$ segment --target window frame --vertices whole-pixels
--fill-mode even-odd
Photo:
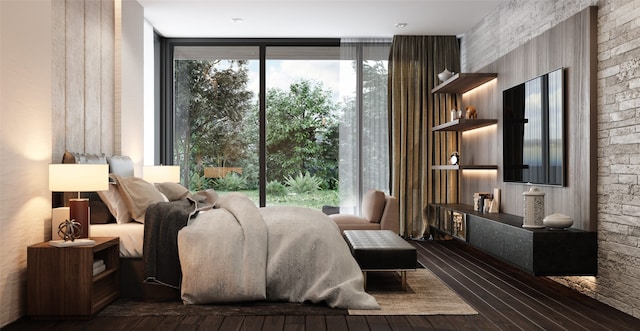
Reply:
[[[259,203],[261,207],[266,206],[266,159],[266,71],[267,47],[341,47],[341,38],[310,38],[306,39],[292,38],[248,38],[244,39],[226,38],[166,38],[156,34],[154,42],[155,56],[156,85],[155,102],[156,103],[154,120],[156,146],[154,151],[156,163],[170,165],[174,163],[174,99],[173,62],[176,47],[193,46],[213,46],[217,47],[232,46],[247,46],[259,48],[259,126]],[[362,47],[358,47],[357,58],[358,64],[358,91],[362,90],[362,65],[363,58]],[[357,98],[359,121],[358,126],[362,121],[362,93],[358,93]],[[362,144],[362,133],[359,129],[358,143]],[[358,202],[364,193],[360,186]],[[358,162],[362,163],[361,155]],[[363,153],[360,146],[359,153]]]
[[[173,97],[174,83],[172,78],[173,64],[175,47],[188,46],[251,46],[259,48],[260,73],[259,92],[259,187],[260,207],[266,206],[266,76],[266,48],[274,46],[299,47],[340,47],[340,38],[312,38],[308,39],[286,38],[256,38],[252,39],[204,38],[166,38],[159,36],[155,39],[157,44],[156,61],[156,66],[160,84],[156,94],[157,112],[155,117],[156,137],[156,157],[161,164],[173,164],[174,157],[173,153],[174,147],[174,106]]]

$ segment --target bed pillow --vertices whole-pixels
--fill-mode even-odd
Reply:
[[[89,200],[90,216],[90,224],[100,224],[117,223],[114,217],[111,213],[106,204],[98,198],[95,200]]]
[[[154,203],[167,201],[165,196],[152,184],[137,177],[122,177],[117,175],[113,175],[116,180],[119,192],[126,204],[133,219],[140,222],[144,222],[144,215],[148,206]]]
[[[178,183],[167,182],[165,183],[155,183],[156,188],[163,194],[166,196],[169,201],[181,200],[185,198],[190,195],[190,191],[186,188]]]
[[[121,196],[116,184],[111,182],[109,185],[109,189],[105,191],[99,191],[97,192],[101,199],[106,205],[109,210],[116,220],[116,223],[120,224],[129,223],[132,219],[131,215],[125,202]]]

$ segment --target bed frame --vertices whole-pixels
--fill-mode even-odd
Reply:
[[[144,283],[143,262],[143,258],[125,258],[121,257],[119,273],[120,277],[120,297],[139,300],[153,300],[157,301],[166,300],[176,300],[180,299],[180,290],[166,286],[146,283]]]

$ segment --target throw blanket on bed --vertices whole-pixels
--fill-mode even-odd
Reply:
[[[325,302],[331,307],[358,309],[380,309],[375,299],[363,290],[363,278],[359,267],[350,252],[335,223],[321,212],[306,208],[294,207],[277,207],[257,208],[253,202],[242,194],[230,194],[220,198],[216,203],[216,209],[200,213],[178,232],[178,247],[182,272],[182,298],[185,303],[196,304],[264,300],[298,302]]]
[[[210,209],[211,206],[195,198],[186,199],[169,202],[161,202],[148,206],[145,216],[143,251],[144,282],[160,284],[179,289],[182,275],[178,256],[177,235],[180,229],[187,225],[188,220],[200,210]]]

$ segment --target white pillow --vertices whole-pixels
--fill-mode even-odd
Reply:
[[[109,189],[105,191],[97,191],[98,195],[108,208],[118,224],[122,224],[130,222],[132,219],[131,215],[125,202],[122,198],[117,187],[115,183],[109,183]]]

